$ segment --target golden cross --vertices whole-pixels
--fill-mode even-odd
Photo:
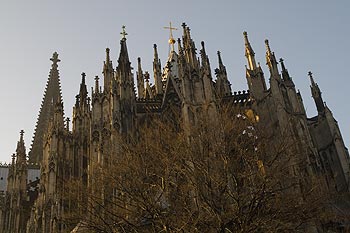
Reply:
[[[179,30],[176,28],[172,27],[172,23],[170,21],[169,23],[169,27],[164,27],[164,29],[169,29],[170,33],[169,44],[171,44],[172,48],[172,51],[174,51],[174,50],[175,38],[174,40],[172,31],[175,30]]]
[[[122,32],[119,34],[121,34],[123,39],[126,39],[126,35],[128,35],[125,29],[126,27],[124,24],[122,27]]]

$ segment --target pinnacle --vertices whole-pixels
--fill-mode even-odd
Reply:
[[[56,52],[54,52],[51,59],[50,60],[54,63],[52,64],[56,64],[61,61],[58,57],[59,54]]]
[[[248,43],[249,45],[248,34],[245,30],[243,33],[246,46]]]
[[[20,132],[20,135],[22,141],[23,139],[24,132],[23,128]]]

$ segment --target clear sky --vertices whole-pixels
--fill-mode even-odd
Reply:
[[[187,23],[198,48],[203,39],[213,69],[217,67],[216,51],[220,50],[234,91],[246,89],[244,45],[242,31],[247,31],[257,59],[262,64],[267,80],[270,76],[266,66],[264,41],[267,37],[277,58],[283,57],[287,68],[302,95],[309,118],[317,113],[311,96],[307,72],[311,70],[322,92],[324,100],[331,109],[340,126],[346,145],[350,145],[350,109],[349,98],[350,80],[348,55],[350,51],[350,13],[350,0],[309,0],[280,1],[264,0],[249,1],[229,0],[204,1],[132,0],[125,1],[117,0],[86,1],[81,0],[39,1],[0,1],[0,78],[1,82],[0,101],[0,161],[10,161],[11,155],[15,150],[21,128],[26,131],[25,138],[28,153],[51,63],[49,59],[54,51],[58,52],[62,61],[59,66],[66,117],[71,117],[75,96],[78,92],[82,72],[86,73],[89,86],[93,85],[93,76],[101,75],[106,46],[110,48],[115,67],[119,50],[121,25],[126,25],[128,50],[133,67],[137,67],[137,57],[141,57],[144,71],[152,71],[153,43],[157,44],[160,57],[164,66],[168,52],[168,38],[169,32],[162,28],[170,22],[180,29],[182,21]],[[182,30],[174,31],[174,37],[181,37]]]

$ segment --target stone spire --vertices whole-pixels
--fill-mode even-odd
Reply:
[[[34,133],[31,149],[29,153],[29,161],[35,163],[41,162],[43,155],[43,145],[44,135],[48,128],[49,120],[53,117],[54,111],[54,106],[55,102],[62,102],[62,97],[60,84],[60,80],[58,68],[58,62],[61,62],[56,51],[50,60],[52,61],[52,66],[50,71],[49,76],[40,109],[39,114]]]
[[[110,49],[108,48],[106,48],[106,61],[105,59],[103,67],[104,83],[104,91],[109,91],[111,87],[111,82],[113,78],[113,74],[114,72],[112,62],[110,58]]]
[[[201,69],[200,67],[201,74],[203,81],[203,87],[205,99],[207,102],[208,103],[212,102],[215,98],[215,97],[211,72],[210,62],[205,49],[205,44],[203,40],[201,43],[201,45],[202,47],[200,51],[201,59]]]
[[[163,94],[163,85],[162,80],[161,67],[161,63],[158,55],[157,46],[158,45],[154,44],[154,52],[153,69],[154,77],[156,93],[157,95],[162,94]]]
[[[217,51],[218,59],[219,69],[222,70],[226,75],[226,69],[224,65],[223,64],[221,56],[221,52],[219,51]]]
[[[310,87],[311,89],[312,96],[316,105],[317,110],[319,114],[324,113],[325,107],[322,99],[321,92],[317,84],[314,80],[313,75],[311,71],[308,72],[308,73],[311,83]]]
[[[76,104],[76,107],[84,108],[88,108],[88,95],[86,83],[85,84],[86,78],[86,74],[84,72],[80,75],[82,76],[82,80],[80,86],[79,94],[79,98]]]
[[[248,61],[248,66],[250,70],[253,70],[257,68],[255,58],[255,54],[252,48],[248,39],[248,35],[246,31],[243,32],[245,44],[245,55]]]
[[[262,99],[266,90],[266,85],[263,73],[259,63],[259,66],[256,65],[255,56],[255,54],[252,48],[248,39],[248,35],[247,32],[243,32],[245,44],[245,55],[247,59],[248,65],[248,67],[246,67],[246,76],[250,92],[253,98],[258,99]]]
[[[16,152],[17,156],[16,155],[17,160],[16,163],[19,164],[26,164],[26,159],[27,161],[26,155],[26,151],[23,137],[24,133],[24,132],[22,129],[20,132],[20,138],[17,144]]]
[[[266,38],[265,42],[266,50],[266,64],[268,65],[271,75],[278,75],[277,61],[273,52],[272,53],[269,44],[269,42]]]
[[[123,25],[123,37],[120,42],[121,48],[120,47],[120,52],[118,60],[118,65],[116,69],[116,72],[119,77],[120,82],[124,85],[133,83],[133,78],[131,77],[130,76],[132,68],[131,69],[131,64],[129,58],[126,41],[126,37],[124,37],[128,34],[125,32],[125,28]]]
[[[91,122],[89,121],[90,117],[90,98],[88,95],[87,87],[85,81],[86,83],[86,74],[83,72],[81,75],[81,82],[80,86],[79,93],[76,97],[76,102],[74,107],[73,108],[73,132],[81,131],[90,127],[86,126]]]
[[[145,85],[144,81],[144,77],[141,65],[141,59],[142,58],[138,57],[138,70],[136,76],[137,74],[137,81],[138,97],[140,98],[144,98],[144,93],[145,89],[144,85]]]
[[[27,172],[28,172],[27,168],[27,164],[26,151],[23,137],[24,133],[24,132],[22,129],[20,132],[20,138],[17,144],[16,153],[16,159],[17,157],[16,164],[16,179],[15,179],[17,187],[21,192],[25,192],[26,191],[27,177]]]
[[[284,81],[291,81],[291,78],[289,74],[287,69],[285,67],[284,61],[281,57],[279,61],[280,61],[282,72],[281,70],[282,74],[282,77]]]
[[[191,37],[190,32],[190,28],[184,23],[182,24],[183,30],[183,38],[182,42],[183,42],[184,55],[187,62],[192,68],[193,69],[197,69],[199,64],[196,56],[196,49],[195,44]]]
[[[201,59],[202,68],[203,67],[205,67],[210,69],[210,65],[208,56],[207,56],[205,48],[205,44],[203,40],[201,43],[201,45],[202,47],[200,51]]]
[[[132,134],[134,130],[135,116],[136,112],[135,105],[136,94],[135,93],[135,88],[132,70],[131,64],[129,58],[126,41],[126,37],[127,33],[125,31],[125,26],[123,26],[123,30],[122,34],[123,36],[120,42],[121,46],[118,61],[118,65],[116,69],[116,77],[119,83],[117,88],[119,91],[118,95],[119,95],[118,101],[122,110],[118,113],[120,116],[118,121],[120,133],[124,134],[124,135],[128,134]]]
[[[227,77],[226,67],[223,64],[220,51],[217,52],[218,58],[219,68],[216,68],[215,71],[216,77],[217,77],[216,82],[215,89],[216,87],[216,92],[219,97],[222,97],[227,96],[232,94],[231,85]]]

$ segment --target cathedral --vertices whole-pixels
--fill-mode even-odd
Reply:
[[[303,174],[323,173],[326,189],[341,193],[349,192],[350,163],[348,150],[345,145],[338,125],[331,111],[322,98],[321,91],[311,72],[308,73],[312,97],[319,113],[311,118],[307,116],[301,95],[297,90],[282,58],[277,60],[266,39],[266,62],[269,71],[267,80],[260,64],[255,59],[255,53],[249,41],[247,32],[243,33],[244,46],[247,63],[246,70],[246,80],[248,84],[248,90],[232,91],[231,86],[221,54],[217,52],[218,64],[212,73],[212,66],[206,53],[204,41],[200,43],[199,55],[196,45],[191,36],[189,27],[183,22],[182,27],[183,31],[182,38],[175,40],[171,34],[169,41],[170,51],[167,60],[162,65],[158,55],[157,45],[154,46],[153,73],[143,72],[141,59],[137,58],[137,66],[135,75],[129,58],[125,28],[123,28],[118,61],[111,61],[109,48],[106,49],[106,56],[103,66],[103,78],[96,77],[90,94],[86,82],[86,75],[82,72],[80,87],[76,99],[71,120],[64,116],[63,105],[58,65],[60,61],[58,53],[54,52],[51,59],[52,63],[37,121],[30,151],[27,154],[22,131],[10,164],[0,168],[6,170],[7,185],[2,198],[3,202],[0,217],[0,232],[8,233],[41,232],[54,233],[68,231],[60,221],[65,210],[61,201],[60,191],[63,185],[61,181],[75,178],[88,187],[94,164],[103,165],[111,154],[111,149],[118,135],[134,137],[137,128],[151,115],[172,117],[174,109],[179,113],[181,126],[185,127],[195,123],[198,114],[205,114],[213,119],[224,102],[236,112],[254,117],[258,123],[272,130],[277,137],[286,133],[295,140],[303,162],[297,169]],[[153,84],[149,81],[153,75]]]

